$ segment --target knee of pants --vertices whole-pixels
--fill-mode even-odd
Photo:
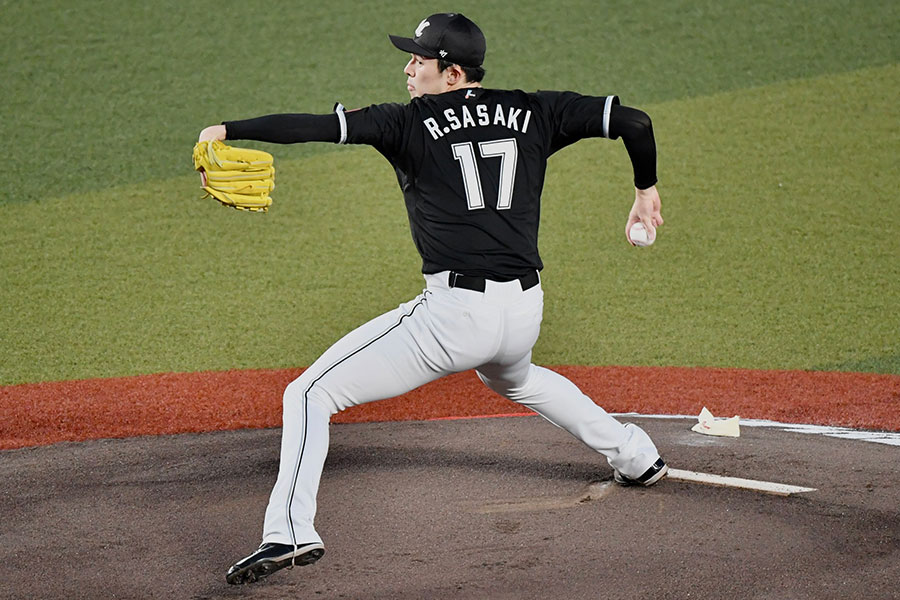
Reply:
[[[476,371],[477,376],[491,390],[510,400],[517,401],[524,396],[523,391],[523,387],[520,383],[518,388],[513,382],[499,379],[491,379],[487,377],[479,371]]]
[[[286,409],[299,405],[305,401],[315,404],[330,415],[336,414],[341,409],[334,400],[332,396],[324,386],[313,378],[308,369],[304,374],[290,383],[285,389],[283,396],[283,408]]]

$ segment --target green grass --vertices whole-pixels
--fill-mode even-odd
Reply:
[[[741,366],[763,368],[846,368],[900,373],[900,241],[896,217],[884,213],[896,201],[893,190],[878,183],[897,179],[896,157],[900,148],[900,114],[895,101],[900,85],[886,86],[885,81],[900,82],[900,68],[893,66],[655,105],[658,141],[664,153],[660,175],[666,222],[656,245],[647,251],[621,247],[622,207],[606,201],[601,209],[593,206],[600,198],[614,196],[621,185],[582,190],[569,182],[593,168],[597,158],[585,149],[566,157],[565,169],[556,169],[545,193],[544,255],[550,295],[560,282],[558,310],[551,311],[538,349],[546,362],[651,364]]]
[[[349,107],[384,101],[406,101],[402,55],[389,44],[386,33],[411,33],[421,16],[447,8],[444,3],[425,3],[272,0],[259,7],[229,0],[122,2],[115,0],[37,0],[27,3],[0,0],[0,82],[0,136],[18,156],[10,165],[0,203],[21,202],[149,180],[168,179],[185,168],[185,149],[204,125],[222,120],[285,111],[326,112],[339,100]],[[646,104],[897,62],[900,51],[897,41],[900,11],[896,2],[820,1],[816,2],[688,0],[629,4],[588,0],[554,2],[550,11],[545,1],[520,2],[462,0],[454,5],[481,24],[489,41],[487,65],[490,86],[575,90],[598,94],[619,93],[627,103]],[[295,158],[332,150],[325,145],[283,149],[282,158]]]
[[[188,157],[198,130],[210,123],[270,112],[329,110],[336,99],[349,106],[404,99],[402,58],[384,34],[409,32],[423,15],[447,7],[425,2],[412,16],[408,4],[275,2],[248,17],[246,3],[65,3],[48,0],[23,6],[1,1],[0,132],[13,152],[0,205],[0,384],[171,371],[307,365],[343,332],[415,295],[423,286],[401,199],[390,166],[371,149],[325,145],[272,146],[279,172],[271,214],[251,216],[202,200]],[[888,2],[740,3],[735,1],[626,6],[610,3],[564,2],[548,16],[543,2],[461,2],[456,5],[483,26],[489,40],[487,84],[504,87],[575,89],[589,93],[615,92],[652,113],[660,154],[660,186],[667,223],[653,249],[626,246],[621,229],[631,201],[629,166],[622,144],[593,139],[566,149],[550,161],[541,234],[547,298],[544,330],[534,358],[545,364],[697,365],[900,372],[900,248],[895,186],[900,145],[898,9]]]

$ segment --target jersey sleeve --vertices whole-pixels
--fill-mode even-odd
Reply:
[[[372,105],[364,108],[351,110],[344,109],[339,103],[334,110],[338,114],[341,130],[341,138],[340,143],[351,144],[363,144],[372,146],[387,156],[395,156],[400,153],[405,139],[406,105],[393,103]]]
[[[549,130],[550,154],[581,139],[592,137],[600,137],[623,140],[633,166],[635,186],[643,190],[657,183],[656,168],[656,149],[651,122],[648,115],[639,110],[621,105],[618,97],[613,95],[600,97],[586,96],[572,92],[537,92],[535,96],[544,113],[544,118]]]
[[[581,139],[595,137],[610,137],[610,121],[612,107],[619,104],[619,98],[615,95],[595,97],[582,95],[574,92],[554,92],[545,91],[534,94],[542,108],[549,127],[551,154]]]

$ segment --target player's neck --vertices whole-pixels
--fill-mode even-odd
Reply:
[[[482,87],[481,82],[467,82],[463,81],[453,85],[448,86],[445,92],[450,92],[462,89],[474,88],[478,88]]]

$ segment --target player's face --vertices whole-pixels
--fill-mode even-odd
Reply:
[[[412,55],[404,70],[407,77],[407,87],[411,98],[419,97],[425,94],[438,94],[446,91],[448,86],[446,79],[447,70],[441,73],[438,69],[438,59],[432,59],[413,54]]]

